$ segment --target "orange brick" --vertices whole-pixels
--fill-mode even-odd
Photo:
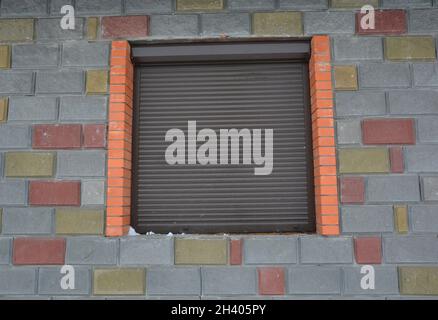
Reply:
[[[331,186],[337,185],[337,177],[335,176],[317,176],[319,177],[315,177],[315,185],[319,186],[322,185],[333,185]]]
[[[130,223],[130,217],[128,214],[127,216],[113,217],[107,217],[106,225],[109,227],[118,226],[122,226],[131,224]]]
[[[129,231],[129,226],[121,226],[119,227],[107,227],[105,232],[106,236],[111,237],[117,237],[127,235]]]
[[[328,225],[318,225],[317,228],[318,233],[322,235],[330,236],[330,235],[334,236],[339,235],[339,225],[332,225],[334,226]]]
[[[130,207],[128,206],[118,206],[116,207],[108,207],[106,211],[108,217],[109,216],[117,216],[130,215]]]

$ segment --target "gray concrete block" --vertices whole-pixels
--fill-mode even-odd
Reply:
[[[91,290],[90,291],[91,283],[91,273],[89,267],[83,267],[73,266],[74,270],[74,289],[62,289],[61,284],[62,278],[66,276],[69,273],[61,273],[61,267],[48,267],[39,269],[38,282],[38,293],[42,295],[72,295],[76,296],[83,295],[89,295]]]
[[[61,121],[66,121],[95,120],[107,120],[107,97],[72,97],[65,97],[61,97],[60,104],[59,117]]]
[[[383,60],[383,48],[382,39],[377,37],[335,37],[334,40],[334,56],[335,60],[350,60],[354,61],[363,60]]]
[[[33,72],[15,71],[5,71],[0,73],[0,94],[28,94],[32,93],[33,87]]]
[[[410,218],[410,222],[411,228],[413,232],[424,233],[430,232],[434,233],[438,233],[438,205],[415,205],[411,207]]]
[[[8,121],[52,121],[56,120],[58,115],[57,108],[57,101],[56,97],[24,97],[12,96],[9,98]]]
[[[434,235],[419,235],[415,236],[399,236],[383,237],[383,251],[384,261],[387,263],[414,263],[418,264],[425,263],[438,263],[438,238]]]
[[[26,68],[33,69],[37,68],[56,67],[58,64],[58,44],[24,44],[20,45],[14,45],[12,51],[12,68]]]
[[[81,187],[81,199],[82,205],[103,205],[105,196],[105,180],[83,180]]]
[[[388,93],[388,98],[390,110],[391,114],[436,114],[438,107],[438,91],[420,90],[406,90],[402,91],[392,91]]]
[[[361,123],[359,119],[353,119],[349,120],[336,120],[337,130],[337,138],[338,144],[357,144],[361,143],[362,138],[361,127]]]
[[[369,273],[361,273],[362,269],[360,266],[354,267],[343,267],[344,290],[344,294],[349,295],[374,295],[395,294],[399,294],[397,268],[390,266],[373,266],[374,270],[375,281],[374,285],[375,285],[374,289],[363,289],[361,286],[361,279]]]
[[[438,87],[438,63],[414,63],[413,66],[413,71],[414,85],[420,87]]]
[[[1,2],[0,9],[2,17],[17,16],[23,16],[34,17],[47,16],[47,0],[2,0]]]
[[[11,260],[11,253],[12,249],[11,246],[12,240],[11,238],[3,237],[1,238],[0,239],[0,265],[6,264],[10,264]]]
[[[36,26],[36,36],[38,40],[43,41],[71,40],[78,40],[83,38],[84,32],[84,18],[75,18],[75,29],[71,29],[67,30],[62,29],[60,24],[61,18],[50,18],[48,19],[38,19]]]
[[[433,176],[435,177],[423,177],[422,181],[423,183],[423,190],[422,194],[425,201],[438,201],[438,176]]]
[[[36,269],[26,268],[0,267],[0,295],[24,295],[35,294],[36,284]]]
[[[73,0],[51,0],[50,3],[50,15],[55,16],[60,16],[64,14],[61,14],[61,8],[66,5],[73,5]]]
[[[421,33],[434,32],[438,31],[438,9],[421,9],[417,10],[411,10],[409,13],[409,28],[410,32],[417,33]]]
[[[260,237],[245,238],[243,242],[244,264],[272,264],[293,263],[297,262],[297,237],[278,236],[270,237],[258,236]]]
[[[377,92],[368,91],[364,92],[338,92],[335,97],[336,103],[336,116],[349,116],[362,115],[366,116],[383,115],[386,113],[386,105],[385,94],[382,92]]]
[[[12,125],[0,125],[0,148],[13,149],[27,148],[30,144],[30,128],[26,126]]]
[[[4,180],[0,182],[0,203],[3,205],[23,205],[27,203],[26,190],[26,182],[22,180]]]
[[[437,125],[438,121],[438,117],[428,116],[430,117],[418,118],[417,121],[418,133],[418,137],[421,142],[430,143],[437,143],[438,141],[438,127]]]
[[[275,7],[275,0],[228,0],[228,8],[232,10],[240,11],[249,10],[257,10],[270,9],[274,9]]]
[[[359,233],[382,232],[393,232],[394,228],[393,214],[393,210],[392,206],[384,206],[367,205],[363,206],[343,206],[341,210],[342,222],[342,231],[349,233]]]
[[[257,290],[257,285],[256,287],[257,279],[256,268],[250,267],[201,267],[202,287],[202,295],[249,295],[256,294]]]
[[[228,13],[226,14],[205,14],[201,15],[202,33],[203,36],[217,36],[225,34],[230,36],[249,35],[250,33],[250,18],[249,14],[245,13]]]
[[[67,67],[78,66],[86,66],[101,67],[108,66],[109,62],[109,54],[110,50],[108,42],[85,42],[81,41],[79,42],[71,42],[63,44],[62,55],[62,65]]]
[[[382,7],[385,8],[414,8],[431,7],[432,5],[432,0],[382,0]]]
[[[75,0],[77,14],[83,15],[112,14],[117,15],[121,15],[122,11],[122,0],[95,0],[91,1],[87,0]]]
[[[418,176],[372,176],[368,178],[366,192],[367,200],[373,202],[379,202],[416,201],[420,201],[420,188]]]
[[[346,11],[328,11],[324,12],[304,12],[304,31],[306,35],[321,34],[353,34],[355,31],[355,16],[354,12]]]
[[[122,238],[120,244],[120,263],[123,265],[169,265],[174,263],[174,248],[173,237],[165,237],[161,236],[157,237],[149,236],[138,236],[134,237],[130,237]]]
[[[341,294],[341,269],[338,267],[306,266],[301,266],[299,267],[293,267],[288,269],[288,278],[287,276],[288,285],[287,294]]]
[[[102,150],[97,151],[66,151],[58,152],[57,163],[57,173],[58,177],[101,177],[105,176],[106,168],[106,152]]]
[[[85,265],[89,264],[94,265],[113,265],[117,264],[117,257],[118,245],[117,240],[103,237],[72,237],[67,239],[66,260],[66,264],[79,265]]]
[[[306,10],[321,9],[327,9],[328,7],[328,0],[280,0],[280,1],[279,5],[280,9],[302,9]],[[244,1],[246,0],[241,0]]]
[[[406,147],[406,167],[409,172],[438,172],[438,161],[434,161],[438,158],[438,146],[427,146],[418,146]]]
[[[300,259],[301,263],[352,263],[353,259],[352,238],[348,237],[339,237],[335,238],[315,236],[305,236],[300,238]]]
[[[22,234],[26,235],[37,234],[48,234],[52,233],[53,217],[53,208],[3,208],[3,221],[2,234]]]
[[[151,16],[151,36],[174,37],[197,36],[199,32],[198,29],[198,15],[190,15],[155,15]]]
[[[148,295],[167,295],[180,296],[189,295],[196,296],[201,294],[201,277],[200,268],[194,268],[176,267],[178,268],[170,267],[153,267],[147,269],[147,277],[146,289]]]
[[[62,70],[60,71],[41,71],[37,72],[36,81],[36,93],[82,93],[84,90],[84,75],[83,71],[79,70]]]
[[[359,66],[359,86],[363,88],[384,88],[389,87],[393,88],[402,87],[410,87],[410,70],[408,64],[400,63],[370,63],[368,64],[363,64]]]
[[[172,13],[172,0],[151,0],[147,1],[141,0],[125,0],[125,9],[127,14],[140,14],[144,13],[144,14],[167,13]]]

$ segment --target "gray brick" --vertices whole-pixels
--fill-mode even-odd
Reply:
[[[256,294],[256,269],[251,267],[206,267],[201,269],[202,279],[202,295],[249,295]]]
[[[37,77],[36,90],[37,93],[82,93],[84,86],[84,75],[82,71],[78,70],[62,70],[60,71],[41,71],[37,73]]]
[[[383,238],[383,249],[385,262],[390,263],[438,263],[438,239],[435,234],[429,236],[394,236],[386,238]]]
[[[362,60],[383,60],[383,50],[382,39],[375,37],[339,37],[334,39],[334,56],[336,60],[351,60],[355,61]]]
[[[38,292],[43,295],[86,295],[90,294],[91,278],[90,268],[74,266],[74,277],[75,275],[74,289],[63,289],[61,286],[61,280],[66,274],[61,272],[61,267],[48,267],[39,269]]]
[[[147,269],[147,282],[146,286],[148,295],[178,295],[182,296],[187,295],[199,296],[201,293],[201,276],[199,268],[181,268],[165,267],[159,266],[161,267],[154,267]]]
[[[20,268],[2,267],[0,270],[0,294],[5,295],[20,295],[35,294],[36,282],[36,270],[29,268]]]
[[[228,0],[228,8],[232,10],[253,10],[270,9],[274,9],[275,7],[275,0]]]
[[[81,197],[82,205],[104,205],[105,180],[86,180],[82,181],[81,190]]]
[[[438,201],[438,177],[436,176],[434,177],[423,177],[423,194],[424,200],[429,201]]]
[[[434,87],[438,86],[438,63],[415,63],[413,65],[414,85],[421,87]]]
[[[99,151],[64,151],[58,153],[57,162],[57,172],[59,177],[103,177],[105,174],[105,163],[106,155],[105,151]]]
[[[64,14],[61,14],[61,8],[66,5],[73,5],[73,0],[51,0],[50,3],[50,14],[53,16],[60,16]]]
[[[425,9],[421,10],[411,10],[409,16],[409,28],[410,32],[416,32],[421,33],[434,32],[438,31],[438,9]]]
[[[174,249],[173,241],[173,237],[153,237],[149,236],[143,237],[137,236],[135,237],[122,238],[120,245],[120,263],[123,265],[134,265],[141,264],[162,265],[160,264],[168,265],[174,263],[174,257],[173,253]]]
[[[301,254],[301,263],[352,263],[353,261],[352,239],[349,237],[342,237],[332,238],[316,236],[305,236],[300,238]]]
[[[11,259],[11,242],[12,242],[10,238],[3,237],[1,238],[0,239],[0,265],[5,264],[9,264]]]
[[[108,66],[109,62],[109,44],[105,42],[84,42],[73,42],[67,43],[63,45],[63,57],[62,64],[69,67],[74,66],[95,66],[97,67]]]
[[[355,31],[355,16],[354,12],[342,11],[329,11],[325,12],[304,12],[304,30],[306,35],[319,34],[353,34]]]
[[[360,144],[362,135],[361,132],[361,122],[357,118],[352,120],[336,120],[337,128],[337,136],[338,144]]]
[[[438,107],[438,91],[418,90],[409,90],[405,91],[399,91],[389,92],[389,99],[390,112],[393,114],[436,114]]]
[[[61,97],[59,117],[61,121],[96,120],[106,120],[107,116],[107,97]]]
[[[419,181],[418,176],[373,176],[368,178],[366,190],[367,190],[367,200],[374,202],[381,202],[385,201],[389,202],[404,201],[419,201],[420,199]]]
[[[410,87],[410,72],[408,64],[398,63],[370,63],[370,64],[359,65],[359,83],[360,87],[365,88],[400,87]]]
[[[45,41],[68,40],[78,40],[83,38],[84,30],[84,18],[75,18],[75,29],[69,30],[65,30],[61,28],[60,24],[61,18],[50,18],[48,19],[40,19],[37,21],[36,28],[37,39]]]
[[[2,230],[3,234],[49,234],[52,232],[53,210],[52,208],[3,208],[3,226]]]
[[[260,236],[260,237],[244,239],[243,246],[244,244],[244,263],[249,264],[264,264],[297,263],[297,237],[284,237],[280,236],[272,237],[264,237]]]
[[[47,0],[2,0],[0,8],[2,16],[28,16],[32,17],[43,16],[47,15]]]
[[[387,8],[410,8],[417,7],[415,8],[426,7],[431,7],[432,5],[432,0],[382,0],[383,2],[382,7]]]
[[[25,181],[19,180],[21,181],[15,180],[6,180],[0,182],[0,204],[5,205],[23,205],[27,203],[26,194],[26,185]]]
[[[147,1],[141,0],[125,0],[125,9],[128,14],[139,13],[149,14],[162,13],[172,13],[172,0],[151,0]]]
[[[87,0],[75,0],[77,14],[84,15],[108,14],[122,14],[122,7],[121,0],[95,0],[91,1]]]
[[[429,232],[438,233],[438,205],[416,205],[411,207],[410,218],[410,222],[412,231],[421,233],[422,232]]]
[[[431,143],[435,143],[438,142],[438,126],[436,125],[438,122],[438,117],[435,117],[431,116],[429,117],[424,118],[420,118],[417,120],[418,132],[418,137],[421,142]]]
[[[344,116],[367,115],[365,116],[384,115],[386,112],[386,105],[385,94],[381,92],[365,91],[367,92],[338,92],[335,97],[336,101],[336,116]]]
[[[153,15],[151,18],[151,35],[154,36],[180,37],[187,36],[198,36],[198,15]]]
[[[396,267],[388,266],[374,266],[375,282],[375,289],[361,289],[361,280],[365,275],[365,273],[361,273],[361,267],[343,267],[344,283],[344,294],[359,295],[370,295],[397,294],[399,293],[398,286],[398,276]]]
[[[118,248],[116,239],[110,239],[102,237],[72,237],[67,239],[66,262],[67,264],[78,265],[84,265],[88,264],[97,265],[111,265],[117,263],[117,252]]]
[[[438,158],[438,146],[414,146],[410,147],[405,147],[407,168],[408,172],[438,172],[438,161],[434,161]]]
[[[201,15],[202,27],[202,35],[205,36],[211,35],[212,36],[217,36],[223,34],[232,36],[245,35],[250,35],[250,19],[249,14],[243,13],[236,13],[234,14],[205,14]]]
[[[32,93],[33,76],[33,72],[25,72],[8,71],[4,72],[0,72],[0,94],[28,94]]]
[[[337,267],[303,266],[298,267],[293,267],[288,269],[288,275],[287,279],[288,283],[288,294],[341,294],[341,269]]]
[[[11,96],[9,100],[8,121],[52,121],[57,119],[57,101],[55,97],[23,97]]]
[[[363,232],[367,233],[372,232],[393,232],[394,227],[393,216],[393,210],[392,206],[373,206],[368,205],[364,206],[342,206],[342,231],[350,233],[359,233]]]
[[[0,148],[15,149],[25,148],[29,146],[30,142],[30,129],[26,126],[2,125],[0,128]]]
[[[12,66],[15,68],[28,68],[32,69],[44,67],[56,67],[58,64],[58,44],[24,44],[22,45],[14,45],[12,52]]]
[[[279,5],[281,9],[324,9],[328,8],[328,0],[280,0],[280,1]]]

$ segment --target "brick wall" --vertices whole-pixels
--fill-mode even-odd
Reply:
[[[436,50],[438,37],[438,0],[263,0],[155,0],[151,1],[129,0],[0,0],[0,297],[76,298],[81,297],[108,298],[128,295],[138,298],[176,297],[209,298],[226,296],[300,298],[306,297],[399,299],[415,296],[438,296],[438,123],[438,67]],[[316,35],[329,35],[334,92],[335,142],[339,188],[333,190],[340,214],[340,235],[327,237],[315,235],[271,236],[142,236],[104,237],[116,222],[114,236],[126,231],[125,210],[106,210],[112,192],[107,168],[116,154],[108,154],[108,144],[120,138],[115,121],[126,121],[113,113],[129,113],[129,105],[111,105],[110,100],[110,69],[111,41],[178,38],[275,36],[310,37]],[[375,30],[361,30],[357,10],[364,2],[378,7]],[[61,6],[73,2],[76,9],[76,30],[65,31],[59,27]],[[376,290],[364,290],[360,287],[361,267],[365,264],[374,265],[376,274]],[[65,264],[74,265],[76,272],[75,290],[62,290],[60,267]]]

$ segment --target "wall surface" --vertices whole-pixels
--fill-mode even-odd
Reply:
[[[366,298],[391,299],[438,296],[438,67],[436,50],[438,35],[438,1],[425,0],[152,0],[0,0],[0,265],[0,298],[115,298],[128,295],[133,298],[188,298],[199,299],[236,297],[257,298]],[[140,40],[173,38],[290,36],[307,37],[321,34],[330,36],[335,92],[336,145],[339,177],[340,236],[297,235],[247,236],[145,236],[105,237],[107,169],[107,130],[111,123],[108,110],[111,41],[115,39]],[[385,10],[377,12],[375,30],[362,30],[357,24],[357,10],[364,2]],[[77,17],[75,30],[61,30],[60,25],[60,7],[73,3]],[[60,268],[66,263],[75,267],[75,290],[62,290]],[[377,282],[374,290],[361,288],[361,265],[373,265]]]

